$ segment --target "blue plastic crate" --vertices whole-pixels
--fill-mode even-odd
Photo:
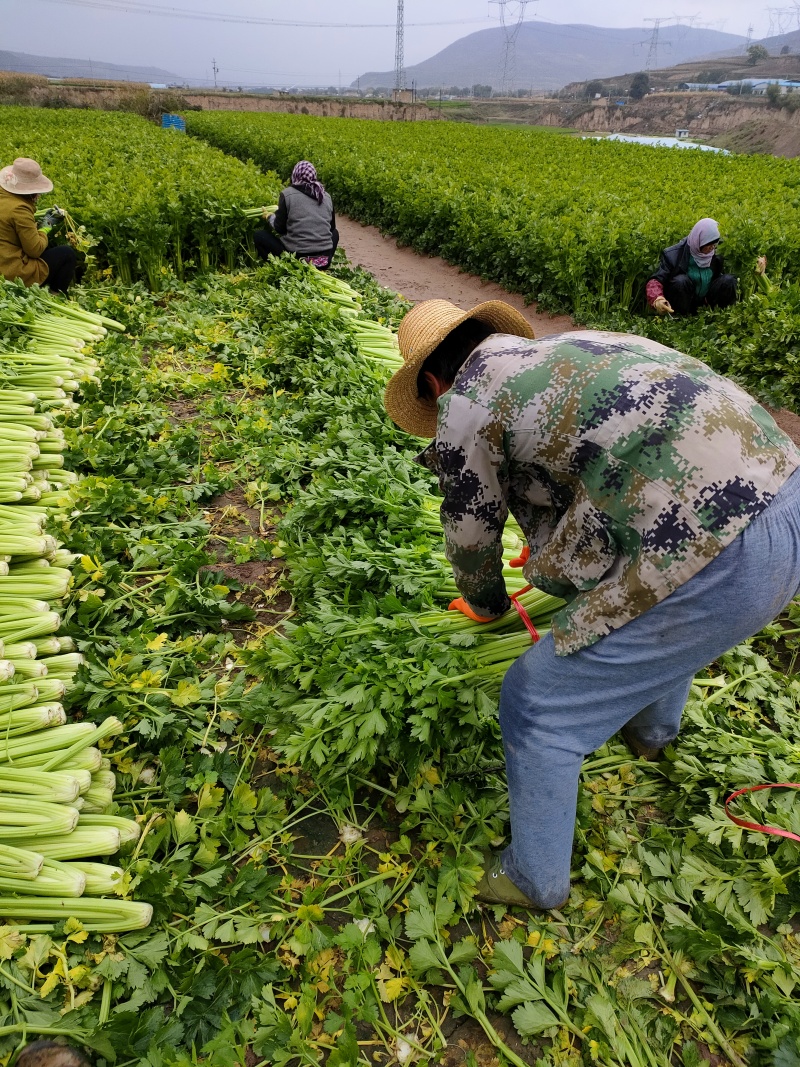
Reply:
[[[181,116],[173,114],[162,114],[162,128],[169,129],[174,129],[180,132],[185,132],[186,128],[185,120]]]

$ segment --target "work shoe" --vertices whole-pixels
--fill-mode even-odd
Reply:
[[[503,870],[501,857],[484,854],[484,873],[477,885],[475,897],[481,901],[494,904],[514,905],[531,909],[541,910],[549,910],[535,903],[515,885]],[[566,899],[558,908],[566,904]]]
[[[651,747],[645,745],[635,737],[628,724],[622,727],[620,732],[625,742],[630,750],[634,755],[647,761],[654,762],[659,761],[662,757],[663,749]]]

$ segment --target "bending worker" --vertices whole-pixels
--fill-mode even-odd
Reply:
[[[320,269],[328,269],[339,241],[332,199],[318,180],[314,166],[309,161],[299,161],[292,171],[290,186],[281,192],[277,211],[267,219],[273,230],[259,230],[254,233],[255,248],[262,258],[288,252],[311,263]]]
[[[387,386],[384,406],[394,422],[409,433],[434,439],[418,460],[439,476],[446,550],[462,597],[450,605],[478,623],[491,621],[511,608],[502,577],[502,530],[510,510],[527,538],[526,581],[568,602],[554,617],[552,630],[522,655],[506,674],[499,701],[510,800],[511,843],[481,879],[477,895],[490,901],[553,909],[567,899],[581,760],[620,730],[636,754],[654,759],[676,737],[693,675],[705,665],[773,620],[800,585],[800,452],[750,396],[701,362],[642,337],[588,330],[535,339],[527,322],[504,302],[489,301],[466,313],[444,300],[429,300],[411,309],[400,326],[399,342],[404,364]]]
[[[736,278],[732,275],[724,273],[723,262],[716,250],[721,240],[719,229],[715,219],[705,218],[697,222],[685,239],[661,251],[659,267],[649,280],[646,287],[647,303],[659,314],[691,315],[702,305],[713,307],[727,307],[735,302],[737,294]]]
[[[74,277],[77,260],[76,252],[69,244],[49,247],[48,234],[61,222],[62,212],[57,208],[51,208],[37,228],[34,210],[40,195],[52,192],[53,184],[42,172],[38,163],[31,159],[20,157],[0,171],[0,273],[8,280],[20,279],[29,286],[35,283],[49,287],[54,292],[66,292]]]

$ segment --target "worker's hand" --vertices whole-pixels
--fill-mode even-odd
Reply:
[[[653,305],[655,312],[660,315],[669,314],[673,314],[674,312],[672,307],[666,298],[663,295],[656,298]]]
[[[757,257],[755,272],[761,275],[765,274],[767,265],[767,257],[764,255]]]
[[[512,568],[522,568],[528,561],[530,557],[530,550],[528,545],[525,545],[520,554],[519,557],[514,558],[509,561],[509,566]]]
[[[486,623],[495,621],[493,617],[486,617],[476,614],[469,606],[463,598],[455,598],[449,605],[449,610],[460,611],[469,619],[478,623]]]
[[[43,232],[47,234],[60,225],[63,220],[64,213],[60,208],[54,207],[49,209],[43,217],[38,228]]]

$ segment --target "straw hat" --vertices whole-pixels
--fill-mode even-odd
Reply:
[[[25,157],[18,157],[13,164],[0,170],[0,188],[17,195],[26,195],[50,193],[53,189],[53,183],[43,175],[40,165],[32,159]]]
[[[398,340],[404,366],[392,376],[385,390],[384,406],[391,419],[406,432],[423,437],[435,437],[437,421],[437,405],[435,401],[420,398],[418,394],[418,374],[426,359],[451,331],[468,319],[476,319],[491,326],[498,332],[534,339],[533,329],[522,315],[505,302],[494,300],[482,303],[469,311],[464,311],[447,300],[433,299],[418,304],[407,313],[399,327]]]

